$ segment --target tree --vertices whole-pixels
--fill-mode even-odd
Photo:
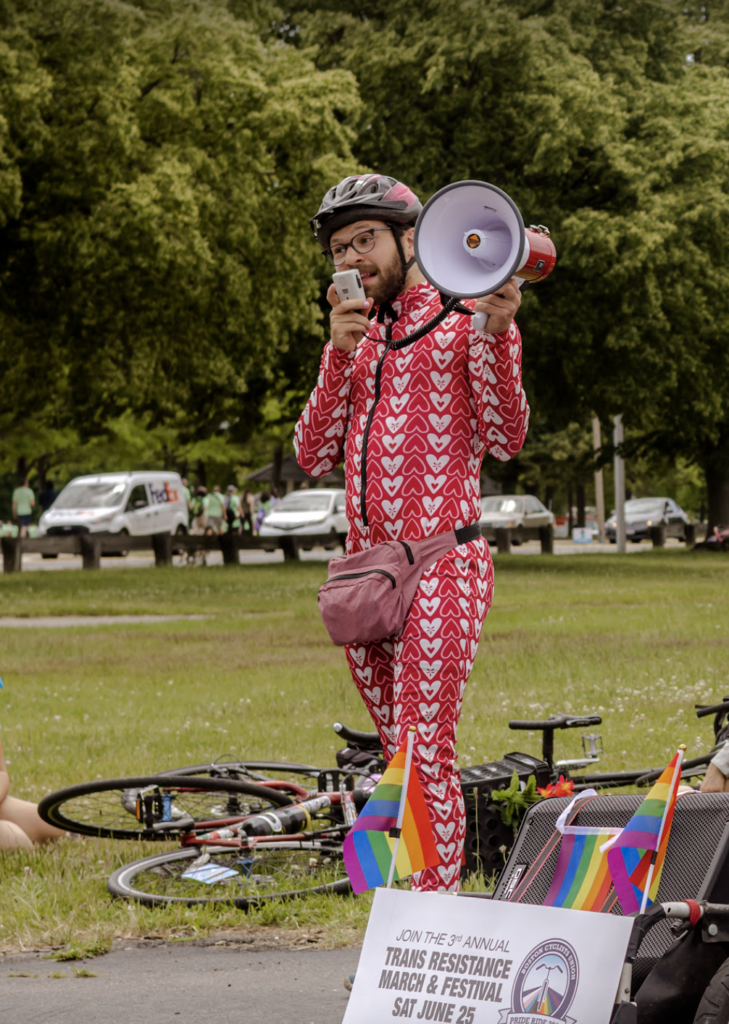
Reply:
[[[357,77],[363,102],[354,154],[374,170],[386,170],[409,182],[424,198],[449,181],[472,177],[494,181],[512,194],[529,219],[549,224],[558,244],[559,268],[548,282],[526,295],[522,314],[527,390],[540,417],[558,431],[597,412],[605,419],[617,411],[641,435],[643,450],[697,460],[707,475],[710,523],[729,519],[729,382],[726,307],[720,269],[725,262],[727,186],[725,177],[729,38],[726,2],[681,6],[670,0],[597,0],[516,0],[509,2],[370,0],[330,0],[324,8],[307,0],[291,0],[273,32],[316,49],[320,69],[350,69]]]
[[[349,132],[342,122],[358,103],[354,79],[347,71],[317,72],[307,55],[292,47],[264,45],[250,25],[234,17],[222,2],[187,0],[28,0],[19,6],[0,0],[0,227],[3,243],[0,259],[0,434],[6,450],[17,447],[32,421],[38,433],[75,431],[81,442],[113,430],[120,417],[131,416],[151,430],[167,430],[180,451],[216,434],[224,421],[233,443],[245,438],[257,422],[257,411],[287,350],[322,338],[318,303],[320,272],[305,216],[330,180],[352,167]],[[35,457],[47,454],[40,439]]]

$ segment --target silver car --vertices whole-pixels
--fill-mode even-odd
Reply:
[[[317,489],[292,491],[284,497],[278,506],[267,515],[261,524],[259,534],[262,538],[303,535],[307,537],[321,537],[325,547],[333,546],[345,540],[348,530],[348,523],[345,512],[345,491],[341,489]],[[311,546],[303,544],[304,549]]]
[[[481,498],[482,513],[480,520],[482,531],[489,541],[494,539],[496,529],[507,528],[511,530],[511,542],[517,545],[528,539],[537,539],[536,531],[541,527],[554,525],[554,515],[534,495],[501,495]]]
[[[632,499],[625,502],[624,509],[626,529],[626,538],[634,544],[650,537],[651,529],[655,527],[662,527],[666,537],[673,537],[681,541],[686,541],[686,527],[691,525],[691,519],[674,500],[666,497],[654,497],[650,498]],[[606,536],[610,543],[616,543],[617,523],[614,510],[606,523]]]

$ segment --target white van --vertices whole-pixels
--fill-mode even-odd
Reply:
[[[124,535],[147,535],[164,532],[185,534],[188,529],[188,511],[179,474],[171,472],[128,472],[124,473],[107,473],[75,478],[62,491],[51,506],[39,519],[40,536],[59,536],[89,532],[106,532]]]

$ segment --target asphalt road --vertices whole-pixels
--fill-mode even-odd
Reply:
[[[182,1020],[196,1024],[341,1024],[348,998],[342,979],[356,969],[360,950],[254,951],[236,948],[181,946],[175,944],[115,951],[82,964],[56,963],[36,954],[0,957],[0,1021],[4,1024],[174,1024]],[[91,972],[95,977],[78,977],[73,970]]]

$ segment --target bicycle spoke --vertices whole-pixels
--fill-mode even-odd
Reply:
[[[349,887],[339,844],[333,844],[323,848],[314,843],[282,843],[262,844],[256,849],[234,848],[194,848],[153,856],[120,869],[110,879],[109,888],[114,894],[136,899],[151,905],[173,902],[197,903],[224,902],[245,906],[276,899],[326,892],[346,891]]]

